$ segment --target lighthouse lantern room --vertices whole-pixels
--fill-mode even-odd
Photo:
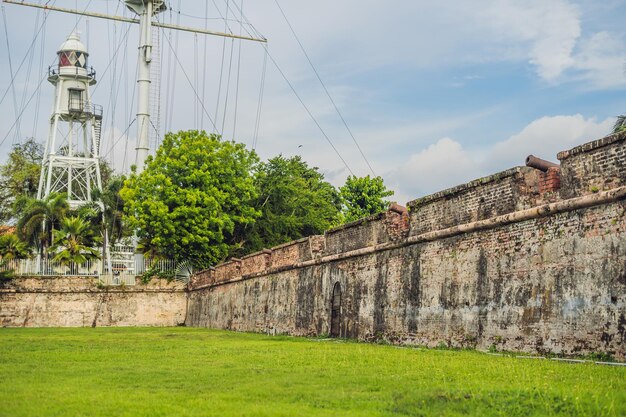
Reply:
[[[52,115],[50,119],[50,128],[44,155],[38,190],[38,199],[44,199],[53,193],[65,193],[71,208],[75,208],[92,200],[92,189],[102,189],[99,162],[99,149],[102,118],[102,107],[92,103],[89,88],[96,83],[96,72],[88,66],[88,51],[76,33],[72,33],[59,49],[57,66],[50,67],[48,80],[56,88]]]

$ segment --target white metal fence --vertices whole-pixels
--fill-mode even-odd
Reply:
[[[0,265],[0,271],[11,270],[15,276],[97,276],[104,285],[135,285],[137,277],[141,277],[146,273],[151,276],[180,281],[186,283],[192,271],[187,263],[178,263],[170,259],[160,260],[145,259],[141,261],[135,260],[113,260],[109,262],[101,260],[88,261],[80,264],[73,263],[67,264],[40,259],[7,260]]]

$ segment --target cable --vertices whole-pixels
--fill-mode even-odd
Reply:
[[[237,71],[236,86],[235,99],[235,103],[233,123],[233,131],[232,140],[234,141],[236,138],[236,129],[238,108],[239,86],[240,80],[241,58],[242,43],[240,38],[238,41],[238,50]],[[240,26],[239,35],[243,34],[242,33],[242,29],[243,23],[240,22]],[[243,10],[243,0],[241,0],[240,10]]]
[[[43,29],[41,38],[41,42],[39,62],[39,68],[44,67],[45,57],[45,50],[46,32],[45,25],[47,17],[44,10],[44,17],[42,25]],[[34,120],[32,133],[32,137],[36,139],[37,135],[38,122],[41,100],[41,88],[37,94],[36,105],[34,116]]]
[[[234,46],[234,39],[231,39],[230,46],[230,53],[228,73],[226,91],[224,107],[222,124],[221,128],[220,135],[223,136],[226,117],[228,107],[228,103],[230,88],[231,75],[232,71],[232,66]]]
[[[25,107],[16,119],[9,129],[7,133],[4,137],[0,143],[0,147],[2,146],[10,134],[13,129],[16,125],[20,119],[26,107]],[[37,93],[43,83],[47,78],[47,76],[44,76],[39,83],[36,89],[30,97],[26,104],[27,107],[30,102],[31,102],[33,98]]]
[[[172,122],[174,111],[175,106],[174,105],[174,100],[176,88],[175,89],[177,79],[176,75],[177,71],[177,67],[178,66],[174,65],[172,76],[172,83],[171,96],[168,91],[168,96],[171,100],[171,104],[169,110],[169,127],[171,131],[172,126]],[[179,31],[175,31],[175,47],[173,50],[170,43],[170,48],[175,56],[175,52],[178,48],[179,40]],[[180,23],[180,14],[178,14],[176,20],[176,24],[179,25]],[[181,0],[178,0],[178,6],[180,10]],[[167,40],[167,35],[164,34],[166,38]]]
[[[122,137],[124,137],[130,128],[134,123],[136,120],[136,118],[134,118],[127,127],[118,138],[119,139],[115,140],[113,144],[107,153],[101,156],[102,158],[106,158],[113,150],[115,146],[120,141]]]
[[[109,60],[109,62],[104,70],[100,76],[100,78],[104,78],[104,77],[113,64],[118,53],[122,45],[122,43],[126,44],[126,42],[131,26],[129,25],[127,30],[122,39],[118,45],[113,55],[112,59]],[[100,85],[101,84],[98,84],[92,89],[91,94],[95,93]]]
[[[34,47],[29,50],[29,56],[28,63],[26,71],[26,78],[24,83],[25,87],[30,85],[30,80],[32,72],[34,57],[35,49]],[[20,107],[21,109],[25,105],[25,101],[27,96],[28,88],[26,87],[23,92]],[[38,28],[39,20],[42,12],[38,9],[37,14],[35,21],[34,29]],[[21,140],[20,138],[21,134],[16,136],[16,139],[19,143]],[[21,126],[15,130],[21,132]],[[37,99],[35,105],[38,106]],[[37,96],[40,97],[40,95]]]
[[[203,58],[203,70],[202,93],[202,100],[204,103],[206,93],[206,89],[207,57],[207,38],[205,35],[204,39]],[[208,29],[206,17],[208,17],[208,0],[205,4],[205,19],[204,30]],[[205,114],[201,113],[200,118],[200,128],[204,130],[204,115]]]
[[[12,63],[11,52],[6,15],[4,4],[1,6],[4,25],[6,43],[8,55],[8,60],[11,79],[14,79],[13,65]],[[18,110],[17,100],[17,96],[15,90],[15,86],[12,81],[11,86],[13,100],[14,112],[16,119],[16,138],[20,137],[20,123],[19,119],[18,114],[22,114]],[[31,49],[30,47],[26,54],[25,59],[29,54]]]
[[[161,33],[162,32],[158,31],[154,34],[157,38],[158,50],[159,56],[158,77],[157,84],[158,82],[157,97],[157,106],[156,110],[157,116],[156,118],[157,122],[155,140],[154,146],[155,152],[162,141],[162,137],[160,129],[161,125],[161,109],[162,103],[161,99],[162,87],[162,82],[163,74],[162,69],[163,55],[163,51],[161,39]]]
[[[266,49],[267,55],[281,75],[285,81],[289,86],[294,94],[306,111],[327,141],[348,170],[354,177],[354,173],[340,153],[335,146],[332,141],[321,126],[308,107],[304,102],[300,96],[295,89],[292,83],[288,80],[286,76],[280,67],[271,54],[270,54],[266,45],[262,45]]]
[[[45,24],[48,14],[45,14],[45,18],[40,27],[38,31],[31,42],[25,55],[17,69],[16,73],[12,77],[9,85],[3,94],[2,98],[0,98],[0,105],[4,101],[5,97],[13,86],[18,73],[19,73],[28,55],[30,48],[32,48]],[[2,7],[4,11],[4,4]],[[5,25],[5,31],[7,26]]]
[[[266,48],[264,56],[263,67],[261,75],[260,89],[259,94],[257,105],[257,111],[255,119],[255,124],[253,136],[252,149],[255,150],[257,145],[260,126],[261,113],[266,75],[267,63],[267,59],[268,53]]]
[[[44,77],[40,82],[37,87],[37,88],[30,97],[24,108],[20,113],[15,121],[3,139],[0,143],[0,147],[5,142],[7,137],[19,121],[24,111],[37,93],[38,89],[40,89],[43,82],[48,77]],[[74,32],[84,15],[80,15],[75,25],[72,29],[72,32]],[[43,26],[43,23],[37,34],[31,43],[30,48],[31,48]],[[83,11],[83,12],[87,10],[90,6],[93,0],[90,0]],[[13,84],[15,78],[13,77],[10,84]],[[55,57],[51,64],[52,65],[57,58]],[[26,54],[22,63],[23,63],[27,56]],[[22,64],[20,64],[20,68],[17,69],[20,70]],[[2,101],[0,98],[0,105]]]
[[[282,8],[277,0],[274,1],[281,13],[290,30],[300,47],[307,60],[329,99],[333,105],[342,122],[367,165],[374,176],[376,176],[374,170],[365,155],[352,132],[348,126],[343,116],[331,95],[330,94],[325,84],[322,80],[317,70],[296,33]]]
[[[172,61],[172,56],[171,51],[168,54],[167,59],[166,82],[166,97],[165,120],[165,131],[169,131],[170,129],[168,121],[169,121],[170,108],[173,104],[169,96],[170,92],[171,73]],[[173,22],[171,8],[170,10],[169,17],[170,23]],[[173,29],[169,29],[170,35]],[[164,33],[166,29],[162,29]]]
[[[216,104],[215,117],[214,115],[215,120],[218,120],[219,111],[219,107],[221,95],[222,82],[223,78],[224,62],[226,43],[226,38],[223,38],[221,63],[219,81],[217,99]],[[224,19],[225,27],[224,31],[229,30],[227,22],[228,14],[228,0],[226,0],[226,5],[227,5],[225,18]],[[214,5],[216,3],[213,1]]]
[[[245,22],[246,26],[250,27],[252,30],[252,32],[248,31],[244,25],[244,29],[249,36],[252,37],[256,37],[264,39],[266,39],[256,28],[249,20],[243,12],[242,9],[239,8],[235,1],[234,5],[236,9],[237,8]]]
[[[175,10],[169,9],[181,15],[182,16],[194,19],[206,21],[222,21],[225,19],[222,17],[209,17],[206,13],[204,17],[192,15],[191,14],[183,13],[182,10]],[[227,20],[231,22],[239,24],[243,22],[240,21],[232,18]]]
[[[209,120],[213,126],[215,132],[219,131],[218,130],[215,123],[208,113],[204,104],[201,100],[189,77],[186,72],[184,67],[180,61],[170,41],[169,36],[168,38],[166,34],[165,38],[173,54],[185,77],[187,81],[191,87],[196,97],[196,99],[200,101],[201,106]]]
[[[128,42],[128,37],[130,26],[129,26],[119,43],[117,48],[112,57],[113,69],[111,76],[110,106],[111,108],[111,118],[110,127],[112,132],[115,126],[115,118],[118,98],[123,85],[128,85],[127,66],[127,60],[122,58],[122,69],[124,70],[119,72],[119,81],[114,77],[116,72],[117,66],[118,54],[122,44],[127,46]],[[131,96],[131,102],[134,102],[136,83],[133,83],[133,88]],[[127,150],[126,148],[122,168],[124,168]],[[126,83],[123,82],[123,77],[126,77]],[[126,105],[126,109],[128,112],[128,105]],[[114,145],[111,143],[111,150]],[[130,119],[130,110],[128,113]],[[124,47],[124,51],[128,50]]]
[[[194,40],[194,51],[193,58],[194,62],[193,67],[193,75],[194,85],[197,89],[198,85],[198,38],[196,33],[193,34]],[[198,100],[194,101],[193,122],[193,126],[196,131],[198,128],[198,112],[199,114],[198,105]]]

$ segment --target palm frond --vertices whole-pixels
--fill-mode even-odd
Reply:
[[[613,133],[618,133],[623,131],[626,130],[626,115],[618,115],[615,123],[613,127]]]

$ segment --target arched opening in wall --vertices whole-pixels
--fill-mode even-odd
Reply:
[[[341,287],[339,281],[334,284],[331,302],[331,320],[330,337],[340,337],[341,311]]]

